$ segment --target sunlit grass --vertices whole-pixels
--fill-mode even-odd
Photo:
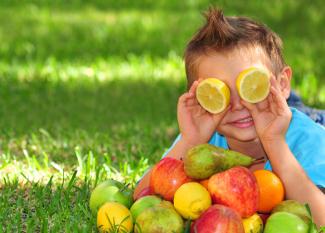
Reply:
[[[51,82],[64,82],[71,79],[78,80],[78,82],[105,81],[109,81],[118,79],[147,80],[155,81],[161,79],[170,80],[171,82],[180,81],[185,82],[184,66],[181,58],[171,51],[166,58],[154,57],[149,55],[137,56],[128,53],[125,58],[111,56],[105,59],[99,58],[94,61],[86,62],[77,61],[73,62],[66,61],[62,62],[53,57],[48,58],[44,63],[38,62],[15,62],[9,63],[4,61],[0,62],[0,76],[9,78],[13,77],[23,81],[24,80],[29,80],[46,79]]]

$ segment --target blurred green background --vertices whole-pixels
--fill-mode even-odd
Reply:
[[[78,170],[78,177],[82,174],[89,175],[101,166],[106,165],[101,178],[114,175],[133,183],[139,178],[145,169],[158,160],[165,149],[169,147],[178,132],[176,117],[176,104],[179,95],[185,91],[185,75],[182,57],[186,43],[205,19],[200,14],[211,5],[222,7],[226,15],[244,15],[265,23],[283,38],[284,44],[284,54],[287,62],[294,69],[292,84],[307,105],[325,109],[325,22],[325,1],[297,1],[293,0],[279,1],[214,1],[200,0],[178,1],[158,0],[154,1],[98,0],[91,1],[73,0],[1,0],[0,5],[0,148],[0,177],[21,177],[22,173],[28,180],[49,179],[51,175]],[[14,214],[17,204],[11,207]]]
[[[162,153],[162,149],[168,146],[177,132],[177,126],[175,113],[177,98],[185,89],[185,75],[182,59],[184,47],[195,31],[204,21],[200,14],[210,5],[222,6],[226,15],[245,15],[265,23],[281,36],[284,42],[284,52],[287,63],[292,66],[294,71],[292,84],[308,105],[321,108],[325,107],[325,33],[323,27],[325,21],[323,1],[275,1],[271,3],[267,1],[175,1],[160,0],[156,1],[83,1],[79,0],[63,1],[22,1],[2,0],[0,11],[0,109],[1,149],[19,155],[22,149],[36,143],[33,148],[36,152],[43,151],[50,152],[51,156],[58,160],[65,156],[70,158],[75,146],[95,150],[101,153],[106,152],[119,151],[117,144],[126,149],[126,144],[149,155]],[[32,142],[35,140],[48,140],[48,136],[57,143]]]

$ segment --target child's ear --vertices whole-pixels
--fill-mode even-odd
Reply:
[[[291,89],[291,84],[292,70],[290,66],[285,66],[282,70],[280,74],[279,74],[277,78],[280,85],[281,89],[283,95],[286,99],[289,98],[290,93]]]

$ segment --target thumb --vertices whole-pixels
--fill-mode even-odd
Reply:
[[[223,111],[217,114],[213,114],[213,119],[217,126],[219,124],[220,120],[224,117],[231,107],[230,103]]]

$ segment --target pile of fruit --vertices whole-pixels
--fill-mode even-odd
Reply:
[[[178,233],[182,232],[199,233],[300,233],[318,232],[312,220],[308,207],[293,200],[284,200],[284,189],[281,181],[272,171],[262,170],[252,172],[247,168],[255,161],[250,157],[234,151],[224,149],[207,144],[203,144],[192,148],[182,160],[166,157],[156,164],[152,170],[150,178],[150,186],[142,191],[136,198],[133,204],[132,190],[119,182],[111,180],[106,181],[97,186],[91,194],[90,207],[93,213],[97,215],[97,225],[100,232],[170,233]]]

